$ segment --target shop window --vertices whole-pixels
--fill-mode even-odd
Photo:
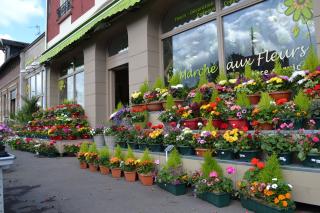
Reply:
[[[268,0],[263,2],[223,17],[224,35],[224,45],[226,65],[227,72],[235,72],[244,70],[244,65],[249,64],[256,70],[264,71],[273,69],[276,58],[279,57],[283,66],[290,66],[295,70],[300,70],[303,62],[311,46],[315,44],[315,28],[312,19],[312,12],[307,1],[297,1],[297,8],[285,6],[284,1],[272,0]],[[301,12],[301,8],[311,12],[305,16]],[[295,16],[294,8],[298,14],[300,10],[300,16]]]
[[[40,72],[39,72],[28,78],[27,83],[27,88],[26,88],[29,98],[36,96],[39,97],[38,105],[43,107],[44,109],[46,106],[46,71],[44,70]]]
[[[10,115],[14,115],[16,112],[16,96],[17,90],[15,89],[11,91],[10,92]]]
[[[119,36],[113,39],[112,40],[109,45],[108,49],[109,57],[126,51],[127,49],[128,51],[128,37],[127,33],[124,33]]]
[[[61,69],[65,71],[61,71],[59,75],[64,74],[64,76],[60,77],[58,84],[59,91],[59,95],[60,103],[62,103],[67,100],[69,101],[73,101],[83,106],[84,104],[84,69],[83,60],[76,60],[73,62],[69,64],[66,69]]]
[[[163,20],[162,24],[162,28],[164,33],[172,30],[183,25],[194,21],[208,15],[213,13],[216,11],[215,2],[214,0],[196,0],[198,1],[190,0],[186,0],[178,2],[174,5],[172,5],[170,10],[168,11]]]
[[[201,72],[206,71],[208,78],[212,81],[218,73],[218,53],[217,30],[215,20],[207,23],[179,34],[170,37],[163,40],[164,60],[165,75],[166,79],[174,73],[178,73],[184,84],[190,87],[196,86]]]

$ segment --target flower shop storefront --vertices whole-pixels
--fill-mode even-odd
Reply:
[[[289,205],[291,185],[293,185],[292,197],[295,201],[320,206],[318,181],[320,177],[320,137],[319,133],[320,119],[320,64],[316,54],[319,42],[315,35],[320,34],[315,21],[320,15],[318,6],[310,0],[215,0],[181,1],[147,1],[133,14],[127,14],[119,18],[121,22],[113,22],[108,30],[101,30],[99,34],[80,42],[75,49],[79,52],[83,51],[83,62],[79,68],[75,64],[70,72],[52,79],[51,83],[58,80],[68,83],[61,86],[64,96],[77,97],[83,106],[92,127],[103,124],[108,120],[110,113],[111,124],[104,128],[98,127],[89,133],[88,125],[83,112],[71,115],[72,119],[68,119],[65,112],[56,115],[38,114],[30,128],[35,128],[45,118],[51,135],[59,139],[61,131],[65,139],[69,137],[84,138],[93,136],[98,148],[106,144],[111,150],[117,150],[111,158],[105,149],[102,154],[93,146],[81,149],[78,155],[82,168],[87,168],[87,163],[93,172],[101,165],[105,174],[107,166],[113,172],[132,172],[136,169],[139,174],[155,176],[154,165],[135,168],[132,153],[152,164],[151,160],[141,153],[148,147],[152,157],[163,165],[169,162],[166,150],[173,146],[180,153],[184,171],[191,172],[200,169],[204,157],[209,152],[223,169],[211,168],[209,182],[224,175],[221,169],[235,173],[232,181],[226,181],[226,191],[230,192],[229,183],[233,182],[233,188],[242,192],[244,196],[284,209]],[[116,94],[114,72],[119,68],[125,67],[130,95],[128,101]],[[284,186],[285,196],[275,197],[267,186],[277,179],[292,184]],[[120,42],[118,51],[113,55],[110,47],[117,43],[112,42],[117,34],[122,36],[129,42]],[[273,165],[284,175],[271,174],[264,170],[264,161],[269,161],[269,170]],[[78,92],[74,90],[77,80],[71,80],[72,84],[65,79],[80,74],[81,85]],[[130,156],[131,161],[121,169],[120,162],[125,160],[119,147]],[[52,127],[56,117],[62,120],[59,128]],[[104,156],[103,162],[99,162],[98,155]],[[244,180],[243,185],[236,186],[239,180]],[[263,185],[262,189],[258,187],[251,191],[249,186],[255,187]],[[122,100],[125,105],[118,104],[116,100]],[[65,52],[58,57],[63,61]],[[64,132],[67,125],[71,132]],[[52,71],[56,60],[52,60]],[[56,90],[50,92],[57,97]],[[162,189],[167,186],[159,182]],[[84,123],[79,127],[79,120]]]

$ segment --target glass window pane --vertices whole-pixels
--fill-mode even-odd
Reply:
[[[162,23],[162,26],[163,32],[167,32],[172,30],[175,28],[191,22],[196,20],[209,14],[211,14],[216,11],[215,2],[214,0],[196,0],[198,1],[190,0],[183,0],[185,1],[180,1],[176,3],[169,8],[171,8],[164,17],[164,19]]]
[[[164,60],[165,74],[166,78],[174,73],[178,73],[183,81],[183,83],[189,87],[195,87],[199,79],[199,75],[204,69],[207,73],[208,79],[212,81],[218,73],[218,52],[217,31],[215,22],[213,21],[200,26],[182,33],[166,39],[163,41],[164,51]],[[208,68],[203,69],[204,65]]]
[[[46,70],[42,71],[42,80],[43,78],[42,85],[43,83],[42,92],[43,93],[42,104],[43,108],[47,107],[46,106],[46,100],[47,96],[46,91],[46,71],[44,71]]]
[[[70,64],[62,69],[61,69],[60,73],[60,77],[62,77],[69,74],[73,73],[74,68],[74,64],[72,63]]]
[[[108,50],[109,56],[112,56],[123,52],[127,50],[128,50],[128,37],[127,33],[123,33],[123,34],[115,38],[110,42]]]
[[[221,0],[221,5],[223,9],[225,9],[233,6],[238,4],[239,3],[246,1],[248,0]]]
[[[284,5],[284,1],[272,0],[268,0],[253,6],[224,17],[223,21],[224,27],[225,55],[227,72],[243,71],[246,64],[251,64],[254,70],[273,70],[275,60],[278,54],[284,67],[292,66],[294,70],[301,70],[301,65],[311,45],[315,45],[315,27],[312,18],[306,23],[303,21],[301,16],[299,20],[294,20],[293,15],[286,15],[286,11],[290,8]],[[308,6],[301,3],[300,7],[304,6],[308,10]]]
[[[81,105],[84,106],[84,72],[80,72],[82,73],[78,73],[75,77],[76,94],[76,102]]]
[[[36,76],[36,94],[37,96],[42,95],[42,82],[41,73],[38,73]]]
[[[35,86],[36,82],[35,76],[32,76],[30,79],[30,87],[31,97],[35,96],[36,94],[36,84]]]
[[[66,79],[59,80],[58,84],[59,92],[59,97],[60,103],[62,103],[66,100],[68,99],[67,94],[67,79],[65,78]]]
[[[74,81],[74,76],[70,76],[72,77],[68,77],[67,80],[67,99],[70,100],[74,100],[74,83],[73,85]]]

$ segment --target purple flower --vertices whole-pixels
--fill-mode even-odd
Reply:
[[[241,112],[237,112],[237,117],[241,117],[242,115],[242,113]]]
[[[214,178],[218,177],[218,175],[216,171],[212,171],[209,176],[212,178]]]
[[[226,168],[227,173],[229,174],[233,174],[237,171],[236,170],[234,167],[230,166]]]

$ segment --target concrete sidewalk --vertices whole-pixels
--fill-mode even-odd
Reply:
[[[5,213],[12,213],[110,213],[114,212],[119,213],[221,213],[244,213],[247,211],[242,208],[239,201],[233,201],[231,206],[221,209],[217,208],[212,205],[193,197],[191,193],[177,197],[170,194],[158,188],[157,186],[149,187],[142,186],[139,182],[133,183],[129,183],[123,180],[116,180],[109,176],[104,176],[97,173],[92,173],[87,170],[80,170],[77,158],[36,158],[33,154],[16,151],[9,151],[17,156],[14,166],[4,172],[4,179]]]

